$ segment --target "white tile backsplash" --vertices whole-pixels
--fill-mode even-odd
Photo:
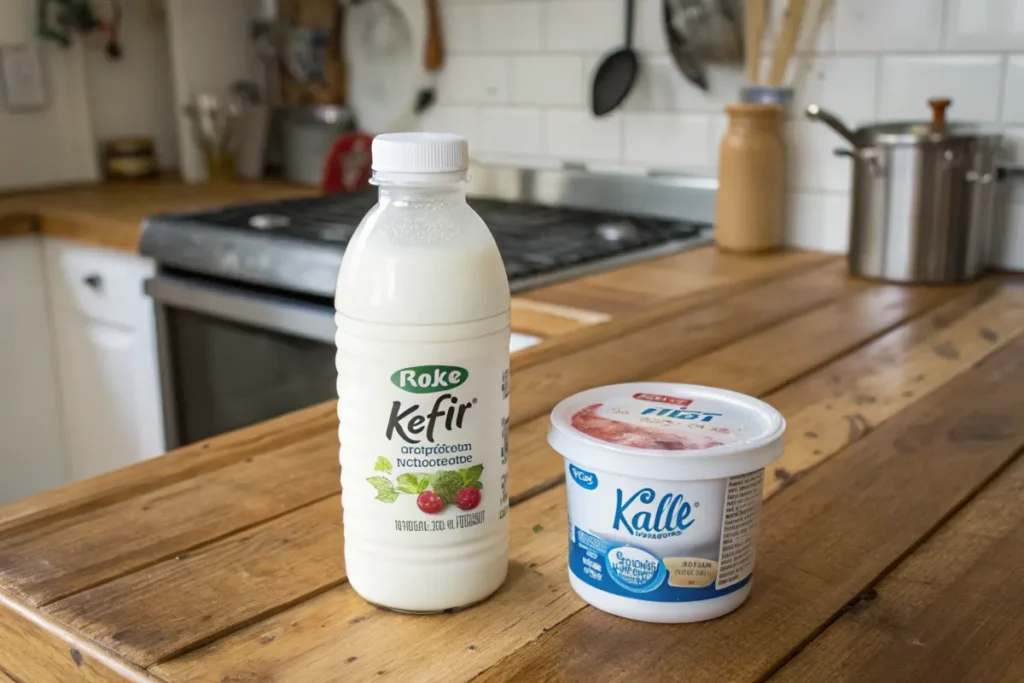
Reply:
[[[439,79],[439,93],[442,102],[464,104],[503,103],[509,101],[509,60],[504,57],[477,55],[454,55],[449,57]]]
[[[1024,50],[1024,3],[1019,0],[950,0],[946,18],[945,34],[946,38],[945,47],[950,50],[971,51]]]
[[[1017,123],[1024,122],[1024,56],[1015,56],[1009,58],[1007,62],[1003,87],[1003,97],[1001,117],[1002,121]]]
[[[960,56],[948,55],[944,56],[889,56],[882,59],[879,115],[881,119],[913,119],[928,120],[930,116],[927,100],[933,97],[951,98],[954,102],[948,112],[951,119],[982,121],[998,120],[1002,81],[1003,57],[998,55]]]
[[[710,92],[705,93],[688,83],[673,65],[666,48],[660,0],[636,0],[634,43],[640,54],[640,76],[620,112],[598,120],[589,115],[591,78],[602,57],[624,44],[624,0],[442,0],[442,15],[449,61],[439,85],[438,105],[422,117],[421,128],[453,130],[469,136],[476,159],[514,161],[537,166],[579,161],[594,169],[642,172],[647,169],[713,174],[727,121],[723,108],[735,100],[744,78],[739,65],[708,64]],[[816,36],[802,35],[790,72],[800,76],[785,132],[788,145],[791,224],[789,238],[794,245],[840,252],[848,246],[850,162],[831,153],[844,142],[824,126],[804,120],[802,110],[812,102],[833,111],[852,126],[897,119],[927,120],[929,97],[951,97],[951,119],[1009,123],[1024,140],[1024,0],[831,0],[832,7]],[[1015,208],[999,244],[1001,262],[1024,269],[1024,180],[1009,192]],[[774,32],[787,0],[774,0],[766,33],[765,62],[770,58]],[[811,0],[805,26],[810,26],[820,0]]]
[[[834,0],[835,24],[835,49],[839,52],[869,52],[873,53],[934,51],[941,48],[945,0]]]
[[[549,156],[570,161],[613,161],[620,158],[622,146],[622,120],[620,114],[597,118],[588,113],[577,110],[549,110],[546,115],[545,126],[546,151]]]
[[[532,55],[512,58],[511,81],[511,101],[522,104],[559,105],[583,105],[585,95],[584,58],[572,55]]]
[[[814,57],[806,77],[794,97],[794,109],[799,112],[811,104],[816,104],[835,113],[850,126],[867,124],[878,120],[878,83],[879,59],[872,56],[833,56],[819,55]]]
[[[784,133],[787,144],[788,182],[790,188],[803,191],[813,190],[849,191],[851,183],[851,163],[848,158],[834,156],[833,149],[850,147],[844,140],[829,128],[821,123],[804,120],[794,120],[787,122]]]
[[[544,24],[546,49],[553,52],[603,52],[621,47],[624,41],[624,26],[623,3],[619,0],[548,0],[544,5],[546,16]]]
[[[623,113],[625,145],[625,160],[632,163],[645,164],[654,169],[700,167],[711,164],[708,142],[710,130],[710,116],[703,114],[674,114],[629,112]]]
[[[464,4],[446,3],[440,8],[444,31],[443,36],[445,50],[451,54],[475,51],[482,46],[479,40],[480,32],[480,19],[479,8],[477,4]]]
[[[540,156],[544,154],[543,123],[543,112],[538,108],[520,108],[502,107],[502,108],[482,108],[479,117],[479,141],[476,147],[480,152],[508,154],[523,156]]]
[[[543,31],[542,24],[542,2],[538,0],[497,4],[484,4],[479,7],[479,46],[490,52],[536,52],[541,48]]]

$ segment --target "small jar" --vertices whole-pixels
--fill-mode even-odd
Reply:
[[[721,249],[738,252],[762,252],[780,247],[783,242],[783,222],[786,172],[784,147],[781,132],[782,108],[776,105],[754,104],[735,104],[727,107],[728,127],[720,145],[719,186],[716,198],[715,233],[716,244]]]
[[[147,138],[116,138],[105,142],[103,147],[105,175],[108,180],[138,180],[152,178],[157,174],[157,167],[154,146],[152,140]]]

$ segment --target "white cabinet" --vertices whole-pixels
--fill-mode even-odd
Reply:
[[[47,303],[43,255],[39,240],[34,236],[0,238],[0,505],[66,483],[69,473],[64,452],[50,319]]]
[[[136,255],[95,248],[56,239],[46,239],[45,248],[48,289],[53,321],[65,439],[71,476],[75,479],[93,476],[164,452],[164,443],[152,304],[143,291],[143,281],[153,273],[153,263]]]

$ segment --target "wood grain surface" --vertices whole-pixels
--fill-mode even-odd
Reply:
[[[515,651],[479,678],[483,681],[528,680],[626,680],[636,677],[665,681],[685,670],[687,681],[750,681],[762,679],[909,552],[1004,467],[1024,445],[1024,393],[1017,389],[1024,380],[1024,338],[1019,338],[975,369],[918,402],[831,460],[829,466],[814,469],[765,505],[760,526],[758,564],[750,602],[732,615],[694,627],[647,624],[613,617],[588,607]]]
[[[597,288],[593,306],[583,306],[589,279],[529,298],[522,310],[564,326],[555,338],[514,357],[509,491],[513,506],[510,579],[486,604],[454,614],[413,618],[364,604],[345,581],[334,406],[327,403],[0,509],[0,680],[31,681],[302,681],[629,680],[761,680],[774,674],[783,680],[902,680],[1019,680],[1024,654],[1014,650],[1022,635],[1013,620],[1021,592],[1019,514],[1007,501],[1021,498],[1024,412],[1024,291],[994,279],[961,288],[904,288],[849,280],[835,258],[795,254],[745,260],[701,249],[657,261],[650,268],[599,275],[606,291],[640,303],[618,314]],[[657,626],[610,617],[581,602],[566,580],[566,516],[562,458],[546,445],[549,408],[580,388],[629,379],[701,382],[761,395],[789,421],[785,455],[768,472],[754,591],[748,603],[732,615],[700,625]]]
[[[1024,680],[1024,617],[1024,464],[1024,458],[1018,457],[1003,475],[988,486],[917,551],[874,587],[866,589],[833,624],[770,680],[782,682],[812,680],[842,682],[866,681],[954,683],[973,681],[992,683],[1014,683]]]
[[[236,203],[314,195],[318,191],[314,188],[272,181],[190,185],[179,181],[147,181],[106,183],[0,195],[0,239],[4,236],[4,223],[22,229],[31,227],[45,235],[70,239],[97,246],[136,252],[142,222],[152,214],[206,209]],[[33,223],[27,224],[25,218],[30,218]]]

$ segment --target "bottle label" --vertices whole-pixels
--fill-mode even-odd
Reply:
[[[442,363],[418,364],[385,363],[339,354],[339,413],[346,524],[352,523],[349,515],[359,520],[360,536],[375,535],[381,542],[397,533],[414,544],[444,537],[454,541],[458,535],[478,535],[490,524],[508,515],[507,474],[508,380],[507,354],[496,364],[494,356],[446,360]],[[364,391],[350,392],[354,386],[363,387]]]
[[[649,480],[587,470],[567,462],[567,488],[569,515],[569,569],[579,580],[610,593],[645,601],[684,602],[712,599],[740,589],[749,582],[753,569],[757,522],[762,500],[763,470],[719,480],[676,482]]]

